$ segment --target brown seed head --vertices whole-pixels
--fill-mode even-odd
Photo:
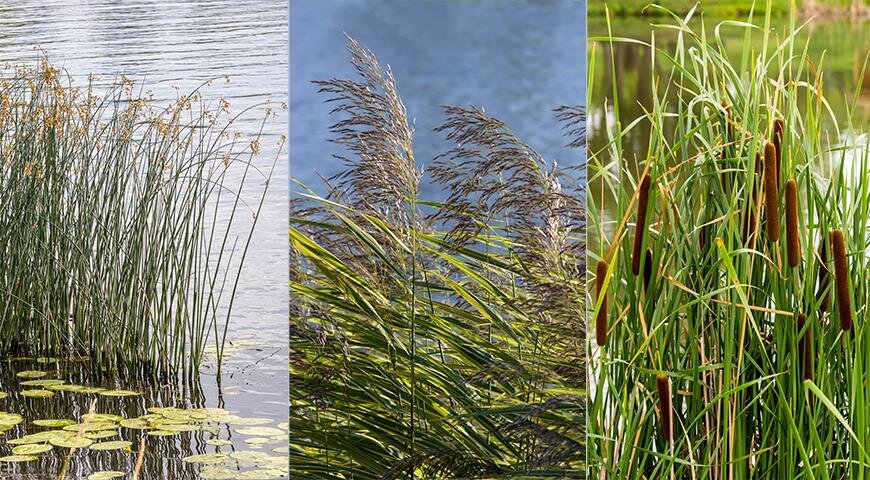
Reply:
[[[647,248],[644,263],[644,288],[648,288],[650,282],[653,269],[652,261],[653,261],[651,249]]]
[[[781,170],[782,147],[784,142],[784,121],[778,118],[774,121],[773,136],[773,143],[776,149],[776,159],[777,173],[779,174]],[[777,185],[778,183],[778,177],[777,179]]]
[[[787,182],[785,191],[786,205],[786,233],[787,253],[789,266],[793,268],[799,264],[801,256],[801,249],[798,225],[797,185],[794,179],[791,179]]]
[[[831,240],[832,254],[834,262],[835,285],[837,293],[837,308],[840,319],[840,325],[842,330],[850,330],[853,324],[852,317],[852,313],[851,300],[849,288],[849,273],[846,255],[845,241],[843,232],[839,229],[836,229],[831,232]]]
[[[638,198],[638,206],[632,256],[632,273],[637,276],[640,272],[640,265],[643,240],[646,229],[647,209],[651,184],[651,180],[648,174],[644,176],[639,187]]]
[[[672,405],[671,390],[671,384],[669,378],[666,374],[658,374],[656,378],[657,387],[661,417],[661,425],[664,438],[669,442],[673,441]]]
[[[608,307],[606,293],[601,302],[601,306],[596,317],[596,340],[599,346],[603,346],[606,344],[608,324],[607,317],[607,313]],[[598,260],[596,267],[596,293],[598,298],[601,298],[603,288],[608,266],[606,260]]]
[[[780,236],[779,221],[778,194],[777,187],[776,150],[772,143],[766,143],[764,153],[764,179],[765,201],[767,232],[768,239],[772,242],[777,242]]]
[[[812,339],[811,324],[799,341],[799,352],[801,367],[803,371],[803,376],[801,377],[805,380],[813,378],[813,372],[812,343]],[[801,313],[798,317],[798,333],[805,327],[807,318],[805,314]]]

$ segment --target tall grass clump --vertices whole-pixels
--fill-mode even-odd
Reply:
[[[352,155],[342,158],[347,169],[325,183],[329,193],[323,198],[301,185],[291,205],[291,477],[375,479],[406,478],[579,478],[584,468],[585,307],[583,204],[570,175],[544,159],[500,121],[475,108],[444,107],[445,121],[437,130],[448,142],[445,151],[423,172],[415,159],[409,122],[390,69],[381,66],[371,52],[348,39],[348,52],[359,79],[316,81],[340,118],[332,128],[334,139]],[[582,147],[583,109],[564,106],[556,111],[573,146]],[[443,189],[445,200],[421,199],[420,183],[432,180]]]
[[[227,113],[228,104],[207,105],[198,90],[161,109],[128,78],[97,86],[92,76],[83,87],[77,87],[70,76],[43,60],[36,66],[11,69],[0,76],[0,332],[0,355],[60,357],[87,355],[100,370],[136,369],[156,375],[178,374],[194,378],[207,350],[216,350],[220,359],[238,278],[264,194],[261,188],[246,203],[242,187],[253,180],[265,181],[271,173],[258,171],[250,161],[260,148],[259,140],[230,135],[234,118]]]
[[[859,86],[847,99],[846,112],[832,112],[825,95],[825,58],[809,58],[807,44],[796,41],[807,23],[798,24],[793,15],[785,28],[774,28],[770,15],[708,25],[690,13],[682,18],[659,6],[648,7],[671,17],[666,25],[655,27],[648,42],[641,42],[652,54],[652,104],[638,118],[620,119],[620,99],[614,86],[606,110],[607,140],[590,146],[590,181],[602,186],[602,197],[588,198],[590,227],[598,241],[590,246],[590,262],[606,262],[609,268],[596,270],[595,284],[605,286],[590,304],[590,316],[608,318],[606,347],[591,341],[588,461],[592,478],[650,479],[650,478],[769,479],[870,479],[870,338],[865,320],[870,295],[870,125],[852,123],[858,105]],[[645,289],[632,273],[639,249],[630,234],[634,217],[643,230],[656,270]],[[642,139],[647,148],[633,164],[626,144],[647,123],[652,133]],[[735,29],[744,34],[742,49],[726,50],[722,38]],[[592,50],[628,40],[615,33],[590,40]],[[674,41],[664,46],[657,42],[658,27],[677,31]],[[647,207],[643,199],[642,179],[653,178]],[[779,224],[785,225],[785,242],[779,242]],[[767,235],[746,235],[756,226]]]

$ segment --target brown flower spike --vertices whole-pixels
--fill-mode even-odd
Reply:
[[[784,142],[784,122],[781,118],[774,121],[773,132],[773,143],[776,149],[776,168],[777,174],[778,176],[781,171],[782,146]],[[777,176],[777,187],[779,186],[779,180]]]
[[[608,308],[606,294],[601,301],[601,306],[596,317],[596,340],[599,346],[604,346],[606,343],[608,324],[607,319],[607,312]],[[606,260],[598,260],[596,267],[596,292],[599,299],[601,297],[608,266]]]
[[[671,384],[669,378],[666,374],[658,374],[656,378],[657,387],[659,399],[659,404],[661,415],[661,425],[664,438],[669,442],[673,441],[672,405],[671,396]]]
[[[766,143],[764,151],[764,169],[763,173],[764,177],[765,201],[767,232],[768,239],[772,242],[777,242],[780,236],[779,219],[779,211],[777,185],[776,154],[776,147],[771,143]]]
[[[794,179],[791,179],[787,182],[785,191],[786,205],[786,233],[787,253],[789,266],[793,268],[799,264],[801,257],[801,249],[798,222],[797,187]]]
[[[813,378],[813,361],[811,349],[812,349],[812,339],[811,326],[808,326],[806,331],[799,341],[799,353],[801,365],[803,372],[802,378],[805,380]],[[802,330],[806,324],[807,316],[801,312],[798,317],[798,331]]]
[[[648,174],[644,176],[639,187],[638,200],[638,206],[632,255],[632,273],[637,276],[640,272],[640,266],[641,260],[643,239],[646,228],[647,209],[651,184],[651,180]]]
[[[852,317],[852,309],[849,288],[849,273],[846,255],[845,241],[843,231],[839,229],[836,229],[831,232],[831,244],[834,263],[835,285],[837,293],[837,308],[840,320],[840,325],[842,330],[850,330],[853,324]]]

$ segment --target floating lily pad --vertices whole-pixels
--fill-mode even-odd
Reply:
[[[117,397],[134,396],[141,395],[141,392],[137,392],[128,390],[105,390],[98,392],[101,395],[106,396]]]
[[[12,449],[12,453],[16,455],[33,455],[46,452],[52,450],[52,445],[44,444],[27,444],[23,445],[17,446]]]
[[[31,390],[24,390],[20,392],[22,396],[30,398],[47,398],[52,397],[56,394],[53,391],[41,389],[35,389]]]
[[[90,447],[91,450],[110,450],[125,449],[129,450],[133,444],[128,441],[110,441],[108,442],[104,442],[92,444]]]
[[[15,463],[33,461],[38,459],[38,456],[28,455],[12,455],[0,457],[0,463]]]
[[[8,396],[7,393],[0,391],[0,399],[3,399],[7,397]]]
[[[82,385],[74,384],[62,384],[60,385],[52,385],[45,387],[48,389],[54,391],[70,392],[88,394],[92,394],[99,393],[105,390],[104,388],[96,387],[91,387]]]
[[[16,376],[20,378],[28,378],[33,379],[45,377],[47,374],[47,372],[35,370],[26,370],[28,371],[23,371],[16,373]]]
[[[155,430],[147,432],[148,435],[153,436],[169,436],[176,435],[179,433],[178,432],[167,430]]]
[[[90,439],[86,438],[77,436],[65,438],[53,438],[48,442],[54,445],[59,447],[68,448],[84,448],[89,446],[94,442]]]
[[[206,441],[206,444],[214,446],[225,446],[232,445],[232,442],[228,440],[222,439],[210,439]]]
[[[125,419],[120,422],[120,426],[131,429],[147,429],[152,428],[147,421],[140,418],[135,418],[133,419]]]
[[[83,437],[88,438],[92,440],[98,440],[113,437],[118,435],[118,431],[108,430],[103,431],[87,432],[82,435]]]
[[[76,424],[76,422],[72,420],[64,419],[40,419],[32,421],[32,423],[38,426],[48,427],[55,428],[60,428]]]
[[[211,453],[209,454],[203,454],[187,456],[182,459],[184,462],[191,463],[200,463],[205,464],[222,463],[226,461],[228,457],[224,454],[218,453]]]
[[[62,430],[51,430],[27,435],[16,439],[11,439],[7,441],[8,444],[17,445],[43,443],[50,442],[54,439],[67,439],[75,436],[76,433]]]
[[[42,379],[40,380],[32,380],[21,382],[21,386],[38,386],[43,387],[63,385],[65,381],[57,379]]]
[[[123,477],[125,474],[124,472],[116,471],[102,471],[100,472],[96,472],[88,476],[88,480],[106,480]]]
[[[5,425],[10,427],[18,424],[23,421],[23,417],[20,415],[12,413],[0,412],[0,428]]]

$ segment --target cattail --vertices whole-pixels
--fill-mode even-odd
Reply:
[[[639,187],[638,200],[638,207],[632,257],[632,273],[637,276],[640,272],[640,263],[641,259],[643,238],[646,227],[647,208],[651,183],[649,175],[645,175]]]
[[[811,326],[807,326],[807,329],[805,333],[801,338],[799,342],[799,354],[801,366],[803,370],[803,374],[802,378],[805,380],[813,378],[813,361],[811,349],[812,347],[812,341]],[[802,330],[806,324],[806,315],[802,313],[798,317],[798,331]]]
[[[787,253],[789,266],[793,268],[799,264],[801,256],[801,249],[798,226],[797,186],[794,179],[790,179],[786,185],[785,193],[786,203],[785,207],[786,223],[786,233]]]
[[[831,232],[831,240],[832,254],[834,262],[835,285],[837,292],[837,307],[840,319],[840,325],[842,330],[849,330],[853,327],[851,301],[849,289],[849,274],[846,253],[844,234],[841,229],[836,229]]]
[[[596,340],[599,346],[603,346],[606,342],[608,325],[607,318],[607,312],[608,308],[606,294],[602,299],[602,292],[607,271],[608,266],[606,260],[598,260],[596,267],[596,291],[598,298],[601,298],[601,305],[596,318]]]
[[[765,199],[766,219],[768,239],[772,242],[778,242],[780,233],[779,224],[778,192],[777,189],[776,152],[773,144],[766,143],[764,153],[764,179]]]
[[[644,287],[645,289],[649,287],[649,285],[653,268],[652,265],[652,253],[649,247],[646,251],[644,266]]]
[[[781,171],[782,146],[784,142],[784,124],[783,120],[778,118],[774,122],[774,126],[773,143],[776,149],[776,160],[777,182],[777,188],[779,185],[779,179],[778,177]]]
[[[827,247],[824,239],[822,239],[819,254],[820,257],[818,273],[818,293],[821,297],[820,311],[824,312],[828,310],[830,298],[830,292],[828,288],[830,280],[830,275],[827,263]]]
[[[671,385],[669,377],[665,374],[658,374],[656,380],[660,406],[662,431],[666,441],[671,442],[673,441],[672,406],[671,397]]]

